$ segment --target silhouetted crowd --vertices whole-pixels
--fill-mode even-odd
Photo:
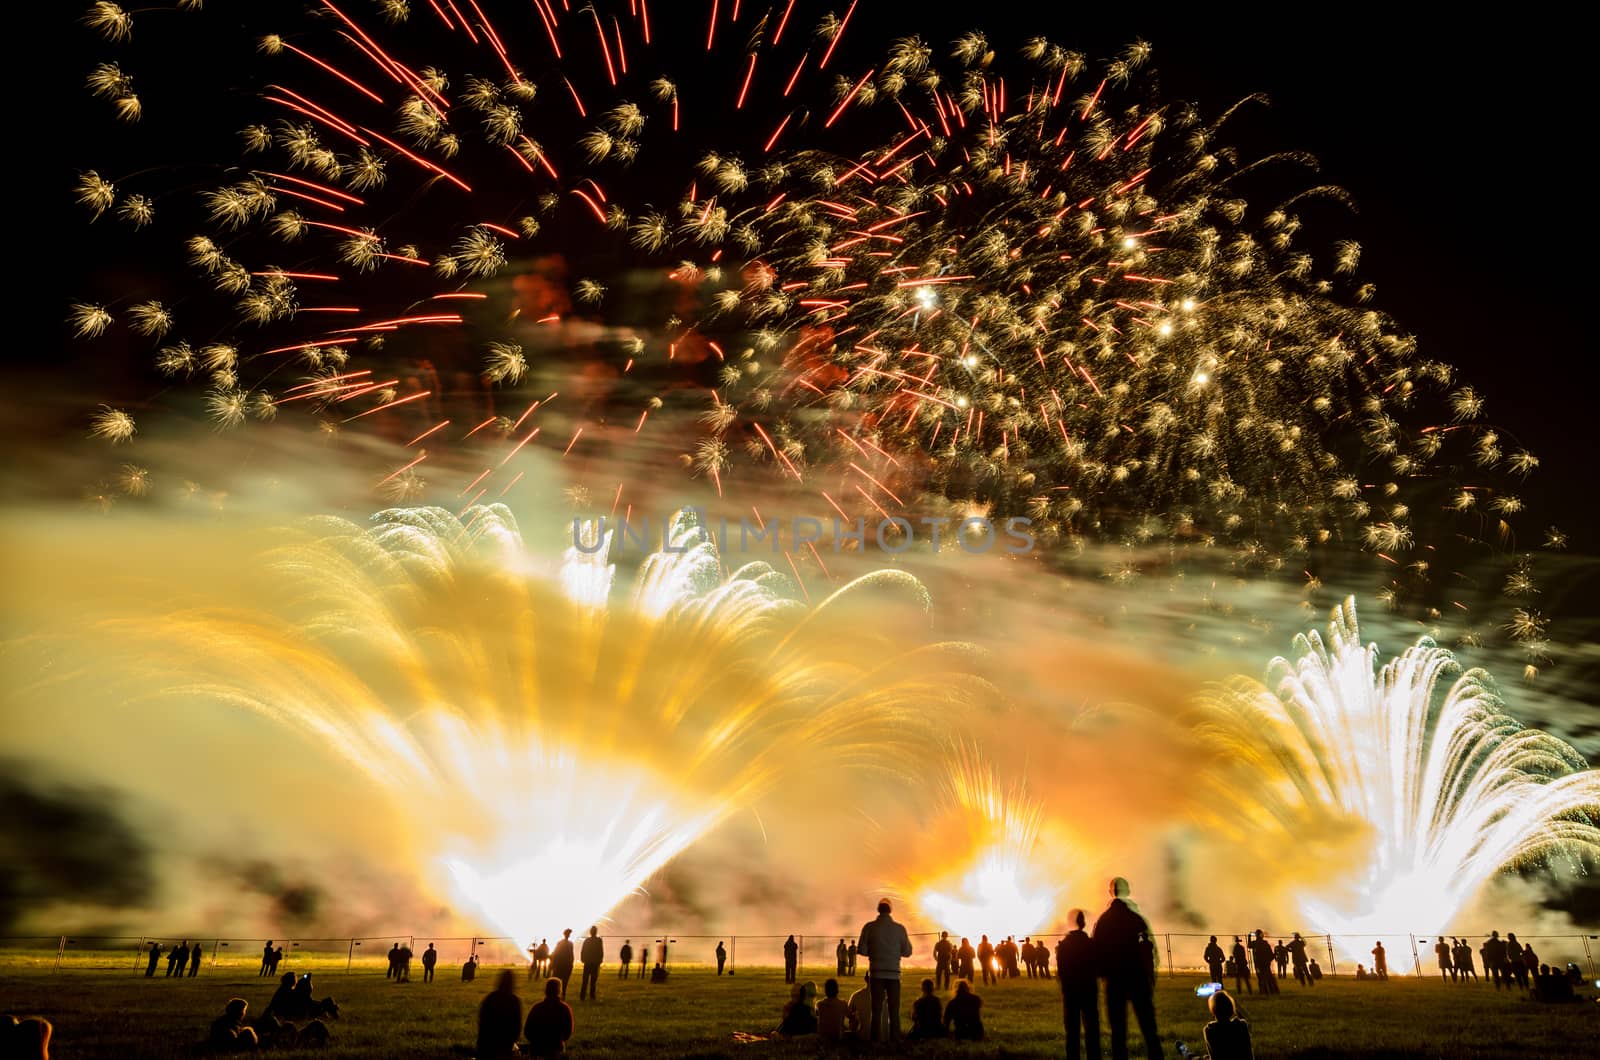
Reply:
[[[183,978],[187,967],[187,977],[193,977],[198,975],[203,956],[203,949],[198,941],[191,947],[187,939],[178,946],[170,948],[167,952],[167,964],[166,977],[171,978]],[[146,952],[147,960],[145,975],[148,979],[155,977],[162,953],[161,945],[157,942],[150,942]]]
[[[942,931],[932,948],[934,978],[922,979],[909,1007],[909,1027],[902,1033],[902,962],[914,955],[910,937],[885,899],[854,941],[840,938],[834,948],[836,974],[817,986],[797,980],[802,946],[792,934],[781,945],[788,993],[774,1032],[734,1035],[740,1040],[815,1036],[824,1043],[888,1043],[942,1039],[979,1041],[985,1038],[984,999],[974,988],[1012,978],[1056,979],[1060,991],[1067,1057],[1101,1057],[1100,1018],[1103,1011],[1114,1060],[1128,1057],[1130,1010],[1148,1057],[1164,1056],[1153,1002],[1159,958],[1154,936],[1123,878],[1111,880],[1107,905],[1093,922],[1078,908],[1067,913],[1068,931],[1053,947],[1030,937],[955,941]],[[545,939],[529,947],[528,979],[543,979],[542,999],[524,1011],[514,972],[503,971],[479,1008],[477,1040],[470,1055],[484,1059],[562,1054],[577,1025],[565,998],[574,970],[581,971],[579,1001],[596,1000],[607,947],[594,926],[576,946],[569,928],[552,948]],[[1322,970],[1301,933],[1274,941],[1258,930],[1225,946],[1213,935],[1200,955],[1210,981],[1195,991],[1206,999],[1212,1019],[1202,1030],[1210,1060],[1254,1060],[1251,1031],[1235,997],[1244,994],[1276,995],[1290,974],[1304,990],[1323,980]],[[196,1050],[213,1054],[324,1045],[341,1008],[331,997],[316,997],[310,974],[284,973],[260,1016],[252,1019],[246,998],[230,998]],[[1442,979],[1454,983],[1479,982],[1478,963],[1495,989],[1518,990],[1543,1003],[1576,1002],[1584,977],[1576,964],[1554,967],[1542,962],[1532,945],[1494,930],[1476,951],[1461,937],[1439,937],[1431,947]],[[628,938],[617,952],[621,979],[637,977],[666,982],[669,938],[634,946]],[[5,1018],[6,1055],[48,1058],[51,1029],[48,1020]],[[186,940],[165,952],[168,978],[194,977],[202,964],[203,946]],[[1388,954],[1380,939],[1355,972],[1356,981],[1387,981]],[[396,941],[388,952],[387,979],[409,983],[414,955],[410,945]],[[259,976],[276,976],[285,951],[270,939],[263,945]],[[420,955],[423,982],[433,981],[439,953],[431,941]],[[163,952],[160,942],[148,943],[145,976],[155,977]],[[867,961],[862,986],[842,996],[840,980],[855,977],[861,958]],[[728,972],[728,947],[720,940],[713,951],[718,976]],[[462,981],[475,981],[479,960],[475,951],[461,966]],[[1181,1040],[1174,1044],[1179,1057],[1198,1056]]]

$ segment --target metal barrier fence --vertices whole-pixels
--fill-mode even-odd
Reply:
[[[98,971],[167,977],[170,951],[181,945],[200,948],[199,974],[260,975],[265,948],[283,951],[277,971],[378,974],[387,970],[390,947],[404,946],[412,949],[411,975],[421,977],[423,952],[431,944],[437,954],[436,976],[457,977],[469,959],[488,967],[528,966],[530,946],[502,936],[438,937],[403,935],[316,939],[186,938],[179,936],[104,937],[65,935],[0,938],[0,973]],[[667,932],[610,931],[605,935],[606,965],[614,976],[621,972],[619,952],[624,940],[632,946],[634,975],[659,962],[674,968],[714,968],[717,943],[725,944],[729,974],[742,967],[783,968],[787,935],[680,935]],[[1358,936],[1303,932],[1310,954],[1327,977],[1354,976],[1358,965],[1372,969],[1376,944],[1383,944],[1389,975],[1441,975],[1434,948],[1440,936],[1391,933]],[[1520,943],[1537,951],[1539,961],[1559,968],[1575,962],[1595,978],[1600,934],[1517,936]],[[1203,954],[1212,933],[1163,933],[1154,935],[1160,970],[1169,976],[1206,970]],[[797,972],[810,975],[835,973],[837,944],[854,942],[854,933],[795,933]],[[937,932],[912,933],[916,953],[904,966],[915,971],[931,971]],[[1460,939],[1471,947],[1476,975],[1486,974],[1480,951],[1487,936],[1445,936],[1449,940]],[[1216,931],[1219,944],[1227,954],[1236,936],[1247,943],[1253,933]],[[1290,941],[1294,932],[1264,932],[1269,942]],[[1057,933],[1038,937],[1050,946],[1052,966]],[[150,961],[150,945],[159,947],[154,966]]]

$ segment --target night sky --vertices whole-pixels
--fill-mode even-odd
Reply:
[[[914,31],[939,48],[969,28],[983,28],[1003,55],[1037,32],[1096,59],[1116,54],[1135,38],[1147,39],[1163,97],[1192,100],[1211,115],[1250,93],[1265,93],[1272,102],[1237,119],[1228,138],[1248,155],[1303,149],[1322,159],[1322,173],[1283,172],[1283,198],[1311,184],[1336,183],[1354,194],[1358,215],[1331,206],[1306,209],[1303,245],[1321,248],[1342,237],[1363,244],[1362,277],[1378,285],[1374,304],[1419,336],[1422,355],[1447,360],[1488,397],[1487,418],[1541,457],[1542,467],[1527,484],[1526,535],[1559,523],[1580,551],[1593,551],[1592,439],[1584,427],[1592,399],[1580,382],[1594,353],[1584,260],[1594,235],[1594,215],[1577,200],[1588,180],[1570,166],[1588,95],[1580,83],[1574,46],[1547,20],[1395,19],[1392,7],[1321,9],[1312,15],[1276,6],[1260,16],[1195,4],[1168,11],[1152,5],[912,5],[871,1],[855,13],[846,43],[873,54],[892,38]],[[31,374],[52,363],[67,340],[61,318],[96,264],[83,215],[71,202],[70,185],[78,170],[99,164],[141,131],[115,128],[104,107],[89,102],[81,79],[94,64],[120,52],[75,20],[85,4],[52,4],[46,31],[53,59],[25,116],[41,124],[42,164],[28,168],[52,227],[71,238],[45,242],[58,267],[32,272],[24,282],[39,285],[43,306],[26,321],[38,338],[12,346],[4,356]],[[175,14],[140,18],[135,41],[146,48],[170,32]],[[197,86],[227,74],[191,52],[172,56],[174,66],[195,68]],[[221,1],[207,5],[207,18],[228,11]],[[200,114],[216,100],[194,99]]]

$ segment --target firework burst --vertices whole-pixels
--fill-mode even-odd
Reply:
[[[116,689],[131,706],[174,701],[260,713],[340,757],[359,777],[404,806],[406,841],[425,853],[424,884],[518,939],[603,917],[680,852],[728,816],[749,809],[781,776],[890,760],[915,741],[928,704],[970,704],[984,687],[963,672],[959,653],[935,644],[906,653],[856,625],[853,609],[862,594],[897,597],[925,613],[927,594],[911,577],[890,571],[859,580],[812,609],[798,602],[790,581],[760,562],[726,574],[715,551],[688,517],[677,518],[668,537],[676,551],[651,553],[626,599],[612,601],[612,570],[601,553],[569,552],[554,590],[533,575],[516,523],[502,507],[478,507],[462,520],[438,508],[396,509],[380,513],[369,530],[326,518],[287,533],[261,560],[262,579],[240,598],[204,603],[205,593],[171,609],[148,597],[94,605],[95,658],[80,676]]]
[[[1452,654],[1425,638],[1380,667],[1376,645],[1362,645],[1353,603],[1348,602],[1331,616],[1326,640],[1314,632],[1296,638],[1294,658],[1273,660],[1265,686],[1241,678],[1208,700],[1194,719],[1195,730],[1229,763],[1216,804],[1229,807],[1218,827],[1280,852],[1332,835],[1345,842],[1343,858],[1308,857],[1324,881],[1328,864],[1351,864],[1349,872],[1305,889],[1299,910],[1320,932],[1443,931],[1489,880],[1503,870],[1549,857],[1575,865],[1600,853],[1600,777],[1570,745],[1546,733],[1524,728],[1504,712],[1492,678],[1480,669],[1463,670]]]
[[[911,36],[876,54],[850,34],[850,17],[713,4],[706,25],[639,0],[571,9],[556,5],[344,5],[323,0],[308,23],[264,27],[238,46],[260,84],[238,116],[245,153],[223,183],[203,193],[205,232],[180,231],[208,299],[184,314],[122,314],[139,335],[231,333],[240,356],[226,371],[193,372],[218,427],[241,426],[243,393],[338,424],[355,420],[487,490],[515,483],[514,455],[529,447],[631,466],[645,430],[659,431],[716,488],[756,470],[847,519],[926,512],[947,501],[1026,512],[1050,541],[1220,554],[1242,572],[1312,571],[1336,544],[1372,551],[1391,575],[1384,598],[1446,606],[1434,575],[1456,563],[1457,541],[1515,546],[1510,520],[1523,506],[1507,476],[1527,474],[1538,460],[1483,423],[1484,399],[1368,303],[1355,243],[1302,247],[1300,208],[1343,193],[1317,185],[1260,206],[1242,196],[1258,173],[1313,163],[1293,152],[1243,165],[1226,140],[1227,121],[1154,96],[1142,42],[1104,63],[1042,38],[1008,61],[978,32],[962,36],[947,53]],[[161,192],[86,170],[77,187],[84,208],[160,232]],[[135,19],[116,5],[96,4],[87,19],[113,43],[128,39]],[[111,310],[85,301],[71,315],[75,334],[92,340],[114,326]],[[92,93],[128,99],[133,73],[105,62],[89,78]],[[297,374],[300,365],[334,359],[341,372]],[[171,343],[153,356],[166,373]]]
[[[911,894],[915,907],[928,922],[977,940],[982,934],[1022,936],[1049,927],[1056,911],[1057,889],[1046,878],[1049,871],[1042,863],[1039,835],[1044,815],[1043,806],[1019,785],[1008,787],[1001,783],[993,767],[968,747],[951,753],[940,807],[934,818],[944,826],[930,829],[935,855],[929,863],[936,866],[923,881],[900,889]]]

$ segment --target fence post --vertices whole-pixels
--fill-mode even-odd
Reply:
[[[141,937],[134,954],[135,958],[134,969],[137,972],[140,966],[141,961],[145,959],[145,953],[148,941],[147,937]]]
[[[1583,942],[1587,962],[1591,978],[1594,978],[1596,974],[1593,954],[1592,949],[1589,944],[1589,939],[1593,936],[1580,936]]]
[[[355,941],[352,937],[349,945],[349,949],[347,957],[347,975],[351,973],[353,962],[353,952]]]
[[[59,937],[58,944],[58,951],[54,970],[59,971],[61,964],[67,939],[65,935]]]
[[[1330,967],[1329,972],[1330,977],[1337,975],[1336,966],[1336,958],[1333,943],[1332,934],[1327,934],[1326,939]]]
[[[1175,968],[1173,961],[1171,942],[1171,934],[1170,932],[1165,935],[1168,964],[1169,978],[1175,977]]]
[[[1417,937],[1413,934],[1409,936],[1413,955],[1416,975],[1420,979],[1422,975],[1417,946]]]
[[[734,974],[734,970],[737,962],[737,936],[731,936],[732,945],[730,953],[729,970],[729,975]]]

